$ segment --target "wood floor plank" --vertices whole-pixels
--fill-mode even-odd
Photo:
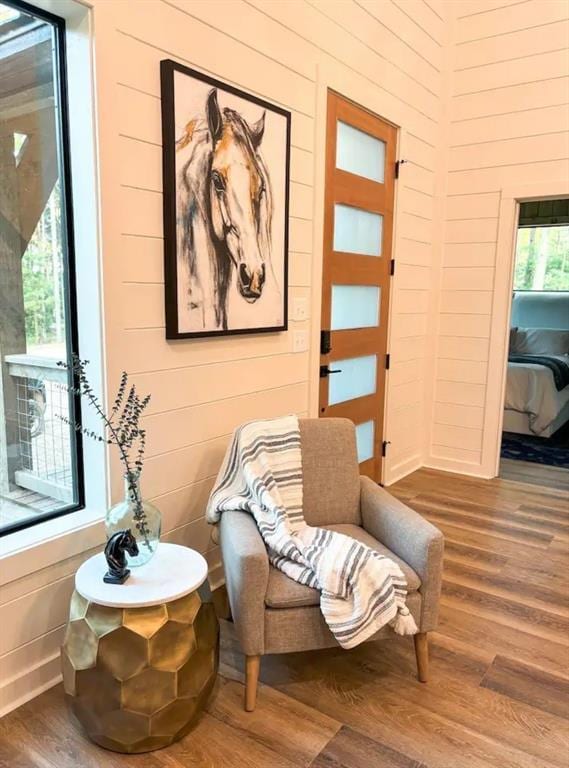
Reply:
[[[433,495],[440,499],[447,499],[451,501],[458,501],[475,497],[478,501],[498,509],[515,511],[519,506],[521,502],[520,498],[512,497],[501,488],[497,489],[493,487],[479,487],[474,477],[472,484],[465,484],[463,477],[444,472],[444,476],[429,476],[428,470],[419,470],[409,482],[417,486],[419,493],[415,496],[415,500],[425,495]],[[399,483],[389,488],[397,496]]]
[[[475,512],[469,514],[437,507],[433,505],[415,501],[414,509],[427,517],[435,523],[448,523],[466,529],[489,534],[494,537],[533,546],[537,548],[546,549],[554,537],[554,533],[546,533],[506,522],[501,522],[499,518],[492,519],[490,516],[482,517]]]
[[[448,652],[457,655],[468,656],[472,659],[478,660],[484,667],[484,673],[495,657],[495,650],[483,648],[475,644],[439,632],[438,629],[429,633],[430,653],[431,657],[433,653],[433,649],[444,649]]]
[[[567,505],[569,498],[569,492],[547,488],[525,485],[513,482],[508,484],[510,488],[505,491],[506,497],[512,499],[522,497],[519,501],[520,505],[540,506],[546,509],[556,510],[560,512],[567,511]]]
[[[531,515],[535,519],[540,519],[569,526],[569,514],[567,510],[569,507],[569,498],[564,510],[550,508],[547,506],[542,505],[538,506],[523,502],[519,507],[519,512]]]
[[[499,573],[508,562],[508,558],[502,555],[453,541],[445,540],[444,554],[445,562],[456,563],[460,563],[473,566],[484,571],[495,574]]]
[[[414,509],[425,507],[433,510],[447,513],[452,512],[458,515],[464,515],[481,521],[486,520],[528,530],[567,538],[569,534],[569,515],[553,510],[548,514],[541,511],[541,515],[535,508],[520,506],[517,510],[501,509],[489,505],[462,499],[458,500],[450,498],[438,498],[432,494],[419,494],[414,501]]]
[[[66,706],[61,684],[48,691],[39,698],[32,700],[22,712],[23,717],[22,726],[27,734],[26,738],[34,740],[37,748],[44,756],[54,760],[56,768],[95,768],[121,768],[124,758],[120,755],[100,748],[88,740],[79,724]],[[158,752],[137,756],[137,768],[161,768],[162,764]]]
[[[529,606],[513,600],[492,594],[486,591],[444,581],[443,585],[442,602],[446,605],[464,608],[478,615],[492,620],[499,624],[504,624],[524,631],[546,640],[551,640],[569,647],[569,619],[546,610]]]
[[[446,717],[430,711],[421,705],[408,700],[409,689],[398,679],[387,684],[388,677],[378,679],[366,672],[350,671],[349,677],[335,669],[331,669],[321,677],[316,677],[309,681],[295,681],[278,687],[288,694],[332,716],[342,717],[347,725],[381,744],[418,761],[440,768],[457,768],[459,755],[468,756],[467,768],[486,768],[498,766],[502,768],[544,768],[555,764],[523,752],[499,741],[482,736],[473,729],[453,722]],[[412,686],[421,686],[419,682],[413,681]]]
[[[340,731],[328,744],[311,764],[310,768],[369,768],[373,766],[384,768],[429,768],[425,764],[401,754],[348,727],[344,726]]]
[[[417,682],[404,684],[404,675],[400,672],[406,666],[398,661],[403,644],[389,644],[384,654],[377,653],[375,657],[368,651],[365,656],[371,660],[367,668],[381,675],[381,696],[389,689],[394,695],[398,694],[409,702],[461,727],[473,730],[492,741],[503,742],[514,749],[521,749],[538,759],[550,762],[560,768],[566,768],[565,755],[569,753],[569,724],[530,706],[526,703],[502,696],[497,696],[479,685],[483,679],[471,674],[480,664],[470,652],[451,653],[438,647],[436,641],[431,644],[431,685],[426,687]],[[385,666],[384,656],[393,656],[389,676],[383,674]],[[488,665],[484,665],[484,672],[487,673]],[[365,648],[374,648],[372,643]]]
[[[267,747],[248,734],[225,723],[206,713],[188,736],[167,748],[167,753],[175,759],[184,768],[209,768],[227,766],[248,768],[295,768],[306,763],[294,762]],[[124,760],[124,766],[130,765]]]
[[[561,562],[569,563],[569,542],[565,539],[555,536],[548,548],[548,558],[555,557],[559,557]]]
[[[261,686],[258,695],[258,708],[252,714],[243,710],[243,685],[232,680],[224,680],[215,699],[208,708],[210,714],[235,729],[248,735],[259,743],[298,764],[307,765],[314,759],[341,728],[341,722],[331,718],[284,695],[278,691],[267,686]]]
[[[525,702],[536,708],[569,720],[569,681],[503,656],[497,656],[484,677],[481,685],[492,690],[502,693],[512,699]]]
[[[497,508],[509,508],[515,510],[522,504],[548,507],[566,512],[569,495],[567,491],[505,480],[499,478],[489,481],[484,479],[424,468],[414,473],[407,480],[407,488],[416,488],[421,493],[427,492],[444,497],[450,497],[458,500],[475,498],[480,502],[493,505]],[[397,483],[389,488],[397,493]]]
[[[517,602],[523,605],[538,608],[569,618],[569,592],[565,589],[555,589],[552,584],[546,587],[530,584],[525,581],[494,573],[490,574],[486,571],[448,559],[445,563],[444,579],[445,583],[470,587],[490,594]]]
[[[569,470],[565,468],[540,464],[535,462],[529,462],[502,458],[500,462],[500,468],[499,473],[500,477],[509,480],[514,480],[540,486],[544,486],[569,491]]]
[[[462,606],[462,610],[455,605],[449,606],[443,603],[440,608],[438,632],[464,642],[476,645],[482,649],[496,654],[510,656],[554,674],[569,677],[569,660],[566,646],[520,630],[506,624],[499,624],[493,620],[472,613],[467,606]]]
[[[565,768],[558,756],[563,755],[569,745],[569,733],[561,734],[554,718],[483,689],[478,686],[488,666],[478,658],[449,652],[432,643],[431,682],[428,687],[418,682],[413,672],[412,646],[403,639],[399,642],[388,641],[366,644],[348,653],[332,650],[309,655],[295,654],[271,658],[263,673],[267,683],[324,711],[340,711],[353,728],[407,756],[434,765],[453,765],[448,743],[455,733],[466,740],[465,752],[473,761],[467,765],[503,764],[552,765]],[[517,753],[520,747],[532,754],[531,758]],[[397,726],[394,721],[409,712],[409,723],[403,717]],[[550,735],[550,741],[536,738],[536,734]],[[411,736],[416,729],[415,747]]]
[[[569,565],[563,566],[550,562],[547,555],[543,558],[516,562],[509,560],[503,567],[500,573],[505,577],[510,577],[522,580],[526,583],[550,589],[563,594],[569,593]]]
[[[522,561],[527,560],[534,561],[539,560],[548,549],[548,547],[538,547],[525,543],[518,542],[487,532],[466,527],[459,522],[455,524],[444,522],[429,513],[423,513],[424,517],[435,525],[444,535],[446,540],[454,543],[465,544],[490,553],[499,554],[509,558],[518,558]],[[554,552],[547,555],[553,566],[563,567],[565,561],[564,557]]]
[[[30,705],[26,705],[0,720],[0,767],[5,768],[59,768],[58,755],[54,747],[52,739],[44,741],[45,730],[42,725],[32,713]],[[67,728],[73,727],[69,722]],[[63,706],[62,700],[58,706]]]
[[[27,740],[25,731],[20,728],[14,726],[12,722],[4,718],[5,724],[0,719],[0,768],[57,768],[56,763],[46,758]],[[30,723],[30,727],[33,727],[33,723]]]

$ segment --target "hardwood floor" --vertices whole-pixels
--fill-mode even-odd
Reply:
[[[445,572],[439,628],[431,637],[430,683],[417,682],[412,638],[402,638],[367,644],[347,653],[341,649],[263,658],[256,712],[243,712],[243,662],[226,623],[223,629],[222,661],[216,694],[194,732],[170,748],[141,756],[128,757],[100,750],[85,739],[65,709],[60,685],[0,720],[0,767],[5,768],[176,768],[296,768],[567,768],[569,759],[569,494],[563,491],[501,480],[486,481],[422,469],[389,489],[442,529],[446,538]]]
[[[562,490],[569,491],[569,469],[561,467],[544,465],[536,463],[503,458],[500,462],[500,469],[499,474],[502,479],[511,480],[536,485],[546,486],[550,488],[556,488]]]

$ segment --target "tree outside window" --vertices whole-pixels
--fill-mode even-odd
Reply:
[[[533,291],[569,291],[569,225],[555,226],[523,227],[518,230],[514,282],[514,290]]]

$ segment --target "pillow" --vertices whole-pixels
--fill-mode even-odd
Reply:
[[[540,355],[562,355],[569,354],[569,330],[563,330],[535,328],[517,329],[515,348],[515,352],[519,354]]]

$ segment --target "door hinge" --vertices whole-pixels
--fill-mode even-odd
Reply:
[[[330,330],[321,330],[320,341],[320,354],[325,355],[329,354],[332,350],[331,343],[331,334]]]
[[[390,275],[393,276],[395,272],[395,261],[396,260],[392,259],[390,261]]]
[[[385,369],[388,370],[389,370],[390,366],[390,353],[387,353],[385,356]]]
[[[387,450],[387,446],[390,445],[390,441],[386,441],[384,440],[382,444],[382,457],[385,457],[386,455]]]
[[[397,179],[399,178],[401,166],[408,161],[404,160],[406,159],[402,159],[395,162],[395,167],[394,178]]]

